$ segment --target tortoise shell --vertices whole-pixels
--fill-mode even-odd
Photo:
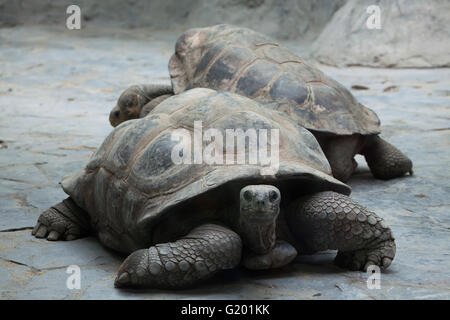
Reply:
[[[343,86],[306,62],[301,58],[264,35],[249,29],[225,25],[217,25],[212,27],[191,29],[180,36],[176,43],[175,51],[169,63],[169,70],[175,95],[196,86],[234,92],[256,100],[273,108],[284,112],[301,125],[309,130],[342,135],[358,134],[367,135],[380,133],[380,121],[376,114],[370,109],[357,102],[351,93]]]
[[[159,105],[145,118],[127,121],[116,127],[92,156],[85,168],[73,175],[65,177],[62,182],[63,189],[82,208],[87,211],[102,243],[118,251],[130,252],[165,240],[173,230],[181,233],[190,231],[181,229],[189,224],[187,220],[200,213],[194,210],[180,210],[175,223],[165,224],[165,229],[161,231],[161,222],[189,200],[209,192],[210,196],[203,199],[219,209],[226,204],[223,190],[215,195],[213,191],[232,183],[274,183],[278,181],[293,181],[297,189],[302,189],[309,192],[313,189],[332,190],[345,194],[350,194],[350,188],[332,177],[330,167],[313,135],[305,129],[297,126],[281,113],[261,107],[258,102],[236,94],[205,89],[193,89],[167,99]],[[194,137],[194,121],[202,121],[203,132],[213,128],[225,136],[227,129],[239,128],[244,129],[279,129],[279,170],[268,174],[263,171],[264,166],[257,164],[237,164],[229,165],[214,163],[173,163],[172,152],[179,141],[174,141],[173,136],[175,130],[183,129],[185,133]],[[230,149],[223,144],[223,155],[237,155],[234,147]],[[214,139],[211,143],[220,143]]]

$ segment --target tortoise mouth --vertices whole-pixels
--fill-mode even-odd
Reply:
[[[269,207],[254,208],[252,207],[241,207],[240,212],[240,218],[249,221],[257,223],[257,222],[270,220],[274,218],[279,212],[279,206],[271,206]]]
[[[262,207],[258,208],[254,208],[251,206],[247,206],[249,207],[241,207],[241,213],[242,213],[250,218],[255,217],[255,219],[259,218],[262,215],[269,214],[276,214],[278,206]]]
[[[118,106],[116,105],[111,111],[109,116],[109,120],[112,127],[115,127],[120,124],[120,123],[124,121],[120,119],[121,112]]]

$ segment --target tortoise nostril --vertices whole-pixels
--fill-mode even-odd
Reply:
[[[256,204],[260,206],[264,205],[265,203],[266,202],[262,199],[259,199],[255,200]]]
[[[120,111],[119,110],[114,112],[114,116],[118,118],[120,115]]]

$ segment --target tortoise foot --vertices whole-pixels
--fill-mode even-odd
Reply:
[[[205,224],[194,229],[185,237],[174,242],[158,244],[147,249],[141,249],[134,252],[124,261],[120,267],[114,284],[116,288],[151,288],[174,289],[188,287],[208,278],[220,270],[233,268],[238,265],[241,259],[241,240],[237,234],[221,225]]]
[[[74,240],[88,235],[89,231],[89,224],[85,212],[74,203],[72,199],[69,198],[55,205],[43,212],[38,219],[37,223],[31,233],[37,238],[46,238],[51,241],[62,240]]]
[[[383,242],[378,246],[374,248],[366,248],[358,250],[347,252],[339,251],[334,261],[337,266],[355,271],[359,270],[366,271],[369,266],[374,265],[378,266],[382,269],[388,268],[392,262],[394,258],[396,250],[395,242],[392,240],[388,240]]]
[[[369,137],[367,143],[362,152],[372,173],[375,178],[385,180],[403,176],[407,173],[413,175],[413,165],[411,160],[397,148],[380,137],[379,136]]]
[[[368,265],[376,265],[386,269],[391,263],[396,253],[395,239],[390,229],[382,219],[365,207],[355,202],[347,196],[333,192],[319,192],[319,193],[301,198],[294,202],[288,218],[289,225],[294,235],[303,245],[306,252],[316,252],[330,249],[339,251],[334,261],[338,266],[352,270],[367,270]]]

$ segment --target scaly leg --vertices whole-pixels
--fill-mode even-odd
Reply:
[[[388,268],[395,256],[396,246],[390,228],[385,225],[384,221],[375,214],[346,196],[333,192],[322,192],[297,199],[290,207],[287,217],[290,229],[296,239],[305,250],[311,252],[321,251],[329,249],[339,249],[335,262],[339,266],[353,270],[366,270],[369,265],[376,265],[384,268]]]
[[[360,140],[360,136],[356,135],[349,135],[347,136],[331,136],[319,138],[323,151],[329,162],[331,167],[333,176],[337,179],[343,182],[347,182],[357,166],[354,156],[358,147]]]
[[[360,153],[363,154],[374,177],[380,179],[389,179],[399,177],[409,172],[411,174],[413,173],[412,166],[412,162],[408,157],[395,147],[377,135],[373,136],[367,136],[364,147]]]
[[[166,289],[187,287],[210,277],[220,270],[235,268],[241,261],[242,242],[239,236],[230,229],[214,224],[204,224],[192,230],[188,235],[174,242],[158,244],[149,248],[135,251],[124,261],[119,269],[115,284],[117,288],[131,287],[162,288]]]
[[[47,240],[55,241],[56,240],[72,240],[87,236],[90,229],[89,218],[86,212],[75,204],[75,202],[70,197],[53,206],[42,213],[38,219],[37,223],[31,233],[37,238],[42,238],[47,237]]]

